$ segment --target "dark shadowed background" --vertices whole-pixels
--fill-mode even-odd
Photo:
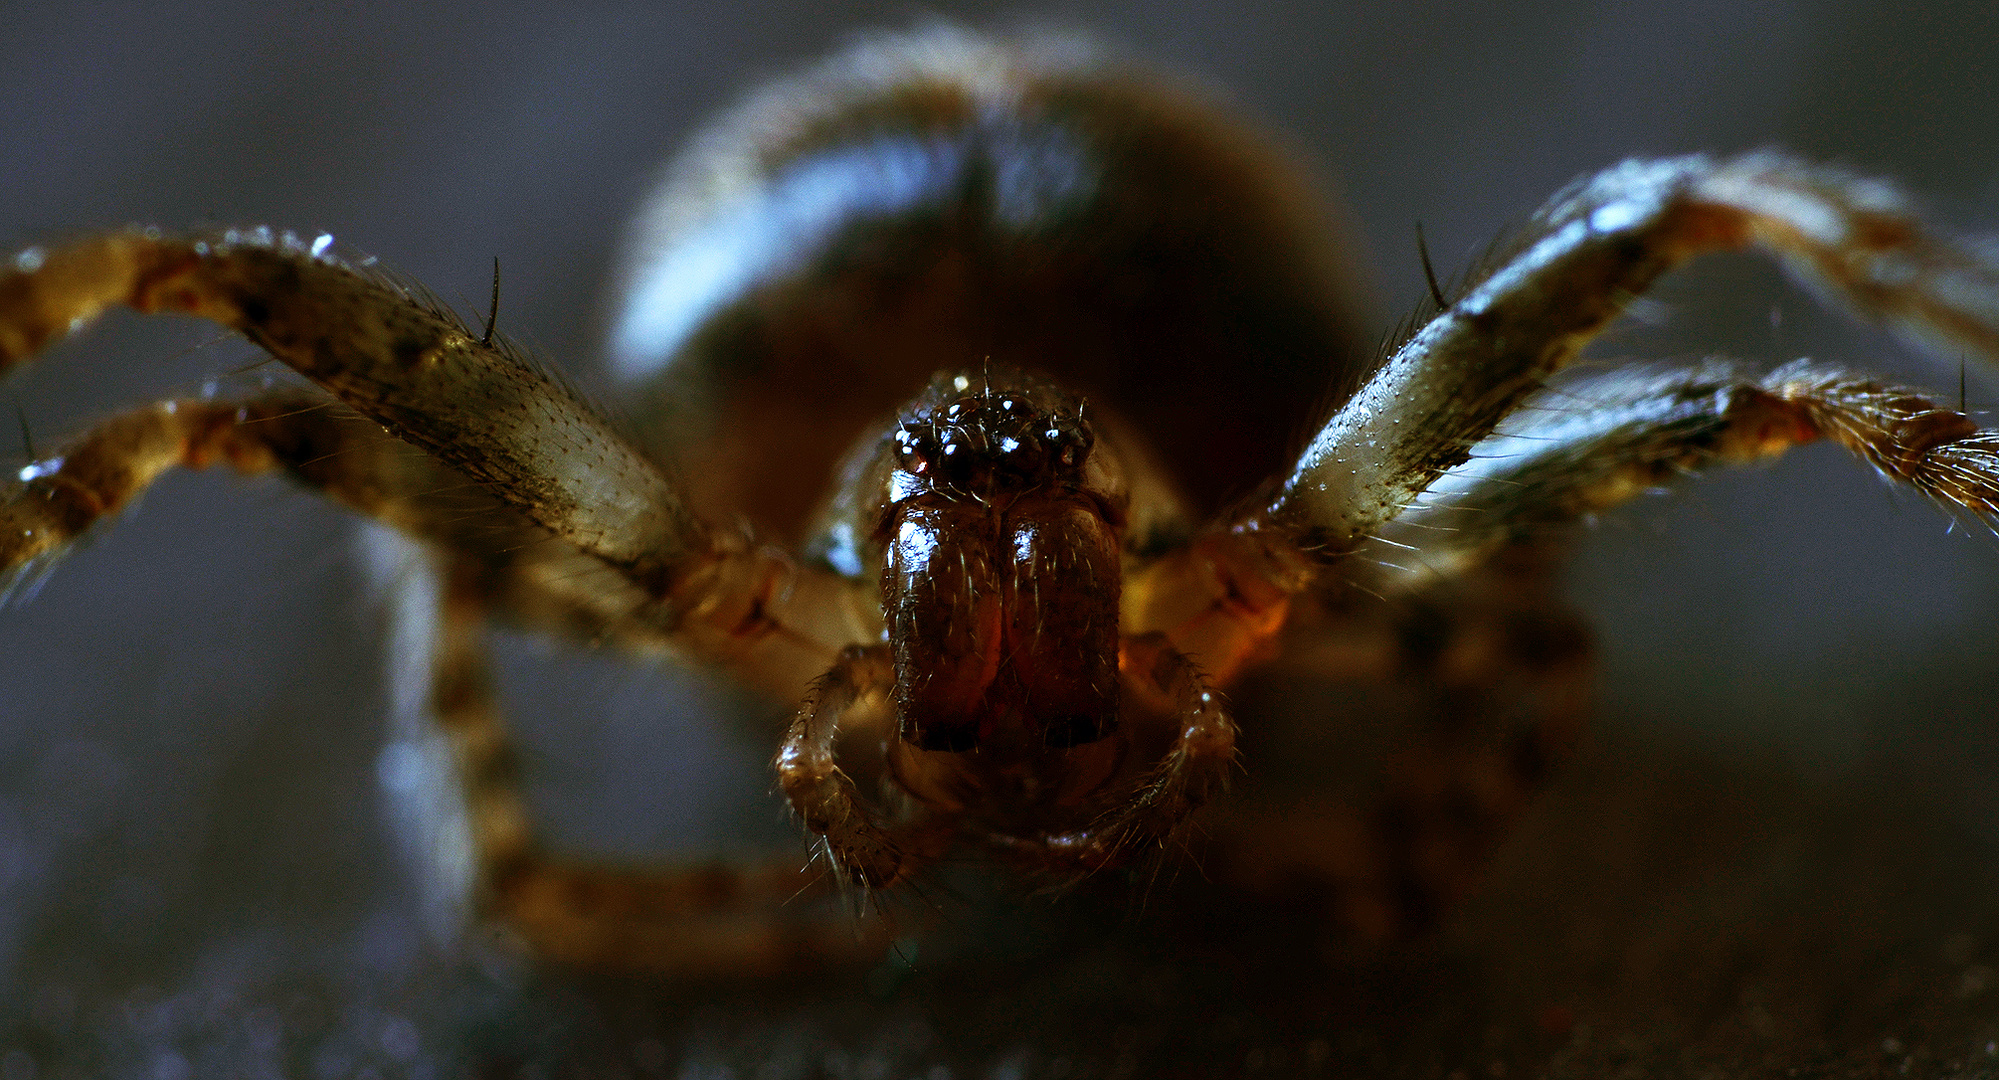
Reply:
[[[1146,960],[1007,972],[990,1000],[894,965],[797,988],[701,991],[534,971],[495,949],[431,943],[390,840],[379,786],[381,616],[356,567],[350,519],[277,483],[174,476],[0,619],[0,1080],[58,1076],[612,1075],[937,1077],[1362,1072],[1420,1075],[1769,1070],[1993,1072],[1999,1053],[1999,540],[1961,527],[1823,447],[1619,512],[1583,543],[1572,591],[1601,621],[1604,704],[1595,742],[1499,860],[1491,887],[1437,942],[1266,1003],[1254,971],[1215,974],[1141,943]],[[133,222],[322,228],[477,310],[496,254],[504,269],[501,327],[588,381],[616,237],[665,155],[737,91],[872,28],[935,14],[995,27],[1047,23],[1084,30],[1221,88],[1345,194],[1376,278],[1384,328],[1421,294],[1412,227],[1420,219],[1439,263],[1455,267],[1567,180],[1625,156],[1776,146],[1901,180],[1949,230],[1999,232],[1999,8],[1984,0],[1884,6],[1860,2],[1281,3],[1225,12],[1169,3],[1025,6],[864,4],[571,5],[557,15],[483,6],[247,3],[107,6],[0,2],[0,249]],[[706,852],[793,841],[769,800],[759,739],[710,721],[704,687],[531,643],[503,642],[536,800],[554,836],[601,853]],[[1598,356],[1832,360],[1956,392],[1959,368],[1823,313],[1758,260],[1730,257],[1678,275]],[[108,410],[200,387],[253,357],[208,329],[114,318],[0,390],[43,448]],[[1999,401],[1999,382],[1974,368],[1966,382],[1973,409]]]

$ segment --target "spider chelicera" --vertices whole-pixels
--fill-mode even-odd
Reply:
[[[633,422],[614,426],[504,340],[317,238],[243,229],[187,238],[137,230],[20,252],[0,277],[0,367],[22,361],[109,305],[195,314],[231,327],[319,386],[234,400],[172,400],[104,421],[72,446],[22,469],[0,515],[0,569],[26,575],[173,466],[281,470],[397,532],[404,698],[425,703],[396,743],[408,775],[429,778],[424,844],[465,895],[558,958],[682,970],[772,970],[865,946],[839,921],[797,904],[799,866],[639,870],[579,864],[534,844],[483,661],[482,630],[495,620],[611,647],[708,663],[802,706],[777,752],[777,782],[839,884],[892,889],[964,845],[1044,874],[1077,876],[1186,852],[1215,880],[1247,891],[1306,890],[1334,917],[1377,937],[1423,926],[1468,885],[1491,846],[1574,740],[1587,697],[1589,639],[1548,582],[1559,527],[1679,476],[1826,438],[1946,505],[1989,516],[1999,508],[1999,435],[1921,394],[1804,363],[1761,375],[1719,364],[1543,387],[1662,273],[1703,252],[1759,246],[1844,306],[1955,350],[1999,356],[1999,267],[1924,232],[1890,188],[1773,154],[1625,162],[1560,192],[1505,251],[1433,300],[1379,364],[1357,338],[1337,248],[1305,185],[1255,135],[1171,85],[1062,44],[1013,45],[944,30],[876,41],[764,92],[713,126],[644,214],[611,347]],[[1394,751],[1352,743],[1333,752],[1387,762],[1362,796],[1222,794],[1246,751],[1249,783],[1280,791],[1303,770],[1238,723],[1220,692],[1279,653],[1368,687],[1412,723]],[[1272,719],[1310,743],[1319,718]]]

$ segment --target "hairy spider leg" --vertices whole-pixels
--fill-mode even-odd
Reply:
[[[626,966],[701,976],[770,974],[875,955],[883,945],[839,912],[804,902],[825,889],[796,859],[758,868],[707,866],[654,870],[589,865],[550,857],[535,844],[520,792],[515,755],[494,701],[482,640],[498,551],[541,552],[543,572],[550,543],[524,520],[510,530],[502,521],[457,537],[441,598],[435,580],[406,580],[396,594],[398,606],[426,605],[426,612],[400,611],[390,663],[419,668],[390,680],[399,737],[388,753],[393,773],[407,782],[436,765],[428,791],[402,792],[416,809],[426,860],[445,886],[432,899],[440,927],[455,930],[470,910],[505,918],[542,953],[601,966]],[[416,534],[447,540],[455,522],[492,522],[486,494],[331,399],[306,391],[280,391],[244,401],[168,401],[107,419],[60,453],[24,468],[25,481],[0,508],[0,573],[58,555],[67,542],[122,506],[169,469],[225,463],[248,475],[282,469],[332,498]],[[534,611],[555,602],[526,585],[496,590]],[[426,563],[434,556],[406,545],[406,557]]]
[[[1414,334],[1316,434],[1274,500],[1140,571],[1127,587],[1129,620],[1138,630],[1162,630],[1220,681],[1268,653],[1294,596],[1396,518],[1560,369],[1661,274],[1698,254],[1759,245],[1843,306],[1920,338],[1999,358],[1999,263],[1929,235],[1889,186],[1762,152],[1720,162],[1704,157],[1626,162],[1570,187],[1538,212],[1536,237]],[[1829,434],[1867,423],[1849,414],[1822,413]],[[1946,500],[1967,493],[1945,484],[1934,491]],[[1884,448],[1877,466],[1900,452]]]
[[[654,609],[650,597],[613,569],[553,538],[476,484],[324,394],[302,388],[275,391],[242,401],[168,400],[104,420],[57,452],[22,468],[0,511],[0,577],[23,582],[97,522],[115,514],[168,469],[224,463],[247,475],[282,469],[297,481],[377,521],[477,559],[499,610],[508,620],[589,641],[614,640],[639,652],[668,650],[675,642],[649,618]],[[823,664],[834,652],[831,648],[805,657],[805,664]],[[787,679],[775,687],[782,693],[795,689]]]
[[[324,396],[296,391],[281,391],[244,401],[168,400],[107,419],[59,452],[21,468],[17,485],[0,505],[0,578],[21,575],[35,564],[59,557],[66,547],[99,520],[115,513],[170,469],[227,464],[243,474],[257,474],[280,468],[315,472],[309,480],[344,502],[369,501],[374,477],[390,465],[369,454],[367,443],[386,443],[376,429]],[[373,429],[376,437],[357,443],[350,437],[357,428]]]
[[[245,401],[167,401],[105,420],[59,453],[27,466],[0,511],[0,572],[19,578],[121,507],[170,468],[225,463],[248,475],[280,469],[352,509],[444,549],[450,568],[441,607],[427,618],[397,621],[434,630],[435,639],[399,643],[398,655],[434,656],[418,677],[405,672],[396,691],[440,724],[438,739],[425,742],[406,724],[402,764],[443,763],[416,801],[428,833],[422,843],[448,883],[433,898],[434,914],[453,924],[471,909],[505,918],[542,952],[580,962],[711,976],[769,974],[877,954],[883,943],[838,913],[804,901],[823,887],[795,860],[748,871],[705,866],[656,870],[588,865],[551,857],[533,843],[509,741],[493,702],[478,634],[489,614],[593,641],[611,640],[644,653],[701,647],[680,629],[705,619],[712,631],[728,598],[711,594],[684,617],[661,620],[662,603],[631,573],[572,535],[556,538],[516,500],[501,501],[498,484],[474,482],[336,399],[303,389],[278,391]],[[122,299],[146,311],[147,275],[134,267],[163,256],[152,239],[133,233],[15,261],[16,272],[0,277],[0,357],[16,361],[109,302]],[[782,647],[725,654],[748,680],[790,695],[835,652],[809,635],[779,627],[760,636]],[[252,249],[290,265],[333,269],[330,304],[387,307],[384,319],[406,318],[425,325],[445,321],[393,288],[283,246]],[[790,586],[770,607],[796,600],[806,611],[842,609],[797,575],[738,536],[714,544],[737,589],[749,584],[744,569],[768,573],[761,589]],[[324,274],[292,278],[267,266],[259,289],[232,294],[245,309],[312,307],[312,297],[284,291],[325,286]],[[200,259],[229,261],[232,252],[211,250]],[[371,330],[329,326],[328,335]],[[199,306],[184,296],[172,306]]]
[[[439,601],[434,583],[404,581],[397,604],[428,604],[427,616],[402,611],[391,663],[416,656],[427,670],[392,680],[392,699],[413,699],[420,722],[403,722],[388,758],[403,781],[421,775],[420,764],[442,765],[428,791],[403,793],[418,810],[428,863],[447,884],[437,912],[439,927],[459,927],[469,910],[505,918],[543,954],[606,967],[625,966],[697,976],[773,974],[873,955],[882,945],[839,913],[805,902],[824,888],[796,859],[760,868],[706,866],[656,870],[588,865],[551,857],[535,844],[520,794],[515,755],[493,698],[482,641],[493,569],[469,538],[462,538]],[[301,391],[283,391],[246,401],[170,401],[108,419],[61,453],[23,469],[30,478],[0,510],[0,567],[11,568],[59,553],[65,543],[123,505],[168,469],[226,463],[247,474],[284,469],[337,500],[419,534],[440,534],[484,493],[453,488],[450,473],[329,398]],[[515,531],[484,525],[477,544],[532,543],[537,530],[523,522]],[[490,521],[490,506],[472,517]]]
[[[1666,271],[1699,254],[1757,245],[1840,303],[1920,338],[1999,358],[1999,264],[1928,236],[1891,189],[1767,153],[1718,162],[1702,157],[1621,164],[1558,196],[1536,216],[1542,236],[1424,326],[1317,434],[1275,501],[1250,520],[1277,525],[1322,562],[1346,553],[1394,518],[1442,473],[1466,460],[1469,450]]]
[[[1439,575],[1509,544],[1530,540],[1709,468],[1756,463],[1822,438],[1841,444],[1892,481],[1908,485],[1949,509],[1967,510],[1989,519],[1999,514],[1999,430],[1979,428],[1971,418],[1916,391],[1801,360],[1760,376],[1716,364],[1671,373],[1615,374],[1545,392],[1514,416],[1526,420],[1475,447],[1473,460],[1444,475],[1425,492],[1420,503],[1384,530],[1383,539],[1422,548],[1419,554],[1377,553],[1401,573]]]
[[[1502,459],[1464,464],[1470,452],[1659,275],[1698,253],[1759,244],[1836,301],[1921,339],[1999,357],[1999,266],[1929,236],[1888,187],[1762,153],[1719,163],[1703,158],[1621,164],[1562,193],[1540,212],[1538,237],[1425,325],[1321,430],[1271,503],[1137,570],[1126,586],[1128,628],[1162,631],[1221,682],[1270,657],[1286,628],[1292,650],[1336,636],[1352,670],[1368,667],[1359,643],[1378,638],[1377,672],[1436,696],[1407,713],[1442,717],[1435,733],[1390,751],[1388,789],[1369,808],[1310,794],[1287,806],[1240,802],[1210,816],[1202,864],[1218,879],[1277,888],[1289,874],[1329,883],[1345,921],[1373,937],[1422,928],[1468,887],[1505,826],[1573,744],[1587,703],[1588,634],[1554,597],[1541,527],[1621,502],[1674,471],[1752,460],[1822,436],[1841,442],[1885,473],[1946,503],[1991,517],[1995,506],[1994,434],[1921,396],[1841,373],[1794,366],[1764,379],[1663,385],[1609,417],[1580,411],[1567,437],[1484,448]],[[1477,687],[1514,684],[1525,705],[1483,738],[1467,738],[1461,726],[1479,713]],[[1493,667],[1469,681],[1452,670],[1474,662]],[[1408,607],[1458,619],[1427,624]],[[1371,591],[1382,598],[1354,603],[1348,589]],[[1401,564],[1392,575],[1373,572],[1376,561]]]
[[[839,906],[813,902],[828,893],[828,877],[791,858],[744,866],[716,863],[659,868],[597,863],[553,854],[535,842],[520,794],[516,755],[506,734],[487,661],[484,634],[491,617],[484,567],[462,554],[434,552],[384,533],[396,619],[390,670],[392,741],[385,753],[387,779],[397,791],[404,835],[426,876],[437,931],[449,941],[473,912],[503,919],[541,956],[602,969],[644,970],[697,978],[749,978],[781,975],[868,959],[887,946],[883,927],[856,924]]]
[[[831,575],[795,565],[738,530],[712,529],[691,512],[677,484],[601,419],[568,387],[496,338],[490,344],[432,298],[326,256],[327,245],[251,229],[207,239],[165,238],[152,231],[106,234],[61,247],[22,251],[0,275],[0,373],[117,303],[142,311],[194,314],[230,327],[395,434],[472,479],[547,532],[625,576],[651,603],[631,617],[680,650],[730,668],[752,683],[798,690],[823,669],[841,639],[823,640],[807,606],[791,600],[839,589],[837,583],[805,581]]]

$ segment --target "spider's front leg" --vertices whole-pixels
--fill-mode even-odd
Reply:
[[[438,303],[382,277],[329,258],[330,237],[309,243],[255,229],[200,239],[166,238],[152,231],[111,234],[18,255],[0,276],[0,373],[117,303],[142,311],[190,313],[232,327],[369,418],[472,480],[536,525],[630,583],[645,604],[620,619],[622,628],[730,667],[753,682],[793,695],[829,665],[844,626],[815,617],[811,606],[792,597],[823,598],[811,575],[733,530],[711,528],[691,510],[679,487],[558,380],[493,336],[472,331]]]
[[[1699,254],[1757,245],[1837,302],[1917,338],[1999,359],[1999,263],[1929,235],[1890,187],[1770,154],[1755,154],[1722,162],[1703,157],[1625,163],[1570,187],[1535,215],[1536,232],[1508,259],[1432,318],[1318,431],[1271,502],[1144,571],[1136,585],[1137,626],[1164,631],[1222,681],[1264,653],[1292,596],[1395,519],[1540,387],[1663,273]],[[1938,445],[1925,420],[1859,439],[1882,447],[1862,452],[1881,465]],[[1830,433],[1851,427],[1829,398],[1816,414]],[[1940,483],[1933,493],[1980,510],[1976,495]]]
[[[1317,434],[1276,499],[1258,518],[1296,536],[1321,559],[1339,557],[1395,517],[1442,473],[1466,460],[1471,448],[1662,274],[1695,255],[1753,245],[1763,248],[1836,301],[1924,340],[1999,359],[1999,264],[1930,236],[1889,188],[1765,153],[1721,162],[1700,157],[1619,165],[1559,196],[1537,216],[1541,236],[1426,324]]]

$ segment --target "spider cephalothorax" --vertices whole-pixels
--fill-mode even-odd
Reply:
[[[843,709],[890,681],[895,723],[886,765],[898,788],[923,808],[909,828],[929,838],[959,830],[1057,864],[1102,865],[1132,851],[1143,833],[1156,840],[1215,787],[1230,756],[1234,729],[1184,657],[1156,639],[1127,646],[1154,663],[1121,673],[1120,604],[1131,491],[1119,452],[1086,418],[1083,399],[1035,375],[989,364],[981,372],[940,374],[880,438],[865,439],[824,531],[823,557],[858,577],[878,572],[887,644],[844,656],[831,681],[838,689],[802,716],[778,762],[785,789],[856,881],[875,886],[898,880],[910,867],[877,854],[877,845],[897,847],[831,773],[826,748]],[[1175,720],[1190,723],[1199,765],[1150,775],[1174,740]],[[1123,808],[1146,800],[1146,785],[1174,788],[1174,814],[1133,816]]]

